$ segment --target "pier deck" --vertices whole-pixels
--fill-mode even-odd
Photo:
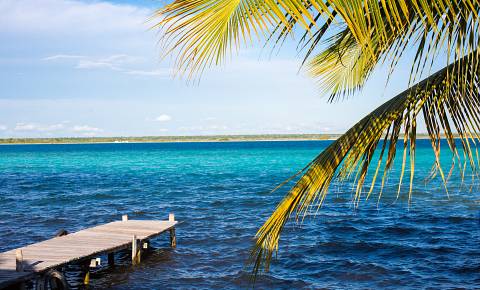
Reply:
[[[49,270],[58,268],[72,262],[91,259],[103,254],[108,254],[120,250],[132,247],[132,261],[140,258],[136,256],[141,252],[142,246],[141,242],[152,238],[166,231],[170,231],[172,246],[175,246],[175,235],[174,228],[177,223],[171,214],[168,221],[142,220],[130,220],[126,217],[121,221],[116,221],[86,229],[63,236],[54,238],[9,251],[0,253],[0,289],[10,285],[23,282]]]

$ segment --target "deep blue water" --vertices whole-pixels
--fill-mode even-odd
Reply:
[[[272,194],[270,190],[301,168],[327,146],[330,142],[259,142],[59,145],[16,145],[0,146],[0,251],[50,238],[61,228],[71,231],[119,219],[125,214],[138,219],[167,219],[169,212],[173,212],[181,223],[177,229],[178,246],[174,251],[168,247],[168,235],[159,237],[154,245],[156,250],[138,267],[128,266],[128,252],[121,257],[125,262],[113,271],[103,267],[92,278],[92,288],[138,289],[211,288],[233,289],[249,287],[248,269],[244,268],[255,232],[285,194],[286,188]],[[308,217],[300,227],[290,222],[282,237],[278,257],[273,263],[270,272],[258,277],[257,289],[368,288],[414,289],[425,288],[480,288],[480,226],[478,186],[467,177],[462,185],[459,174],[454,174],[449,181],[449,200],[438,177],[429,183],[424,181],[430,171],[433,159],[428,141],[419,141],[413,199],[409,208],[407,200],[408,184],[402,188],[400,197],[395,203],[399,166],[397,162],[384,191],[384,197],[377,208],[376,195],[355,210],[350,203],[351,184],[334,184],[325,204],[316,218]],[[448,161],[446,149],[443,158]],[[446,171],[451,167],[445,162]],[[77,277],[70,278],[74,284]]]

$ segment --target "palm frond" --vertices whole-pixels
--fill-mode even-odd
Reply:
[[[385,61],[388,55],[392,73],[396,64],[407,48],[416,47],[416,53],[412,62],[411,81],[415,82],[431,65],[442,51],[452,60],[458,59],[476,49],[478,42],[478,33],[480,6],[479,0],[394,0],[390,1],[380,0],[282,0],[278,1],[266,0],[177,0],[157,11],[154,18],[160,20],[154,27],[160,28],[162,33],[163,55],[176,55],[175,66],[181,75],[188,73],[189,79],[199,75],[209,66],[221,64],[229,53],[237,51],[242,43],[251,41],[253,37],[273,40],[280,45],[297,25],[304,33],[299,42],[299,46],[306,49],[304,63],[309,63],[309,71],[321,81],[326,80],[322,85],[322,89],[330,94],[330,100],[351,95],[361,88],[376,65]],[[339,41],[322,49],[321,40],[331,31],[335,31],[335,21],[347,28],[339,34],[350,41]],[[353,51],[353,55],[344,53],[341,59],[333,60],[332,52]],[[312,59],[308,59],[311,55],[315,55]]]
[[[408,195],[410,201],[414,170],[415,158],[417,118],[422,112],[435,155],[434,168],[441,176],[446,186],[446,178],[440,162],[440,140],[443,132],[455,157],[460,155],[454,137],[454,131],[458,133],[466,162],[476,171],[475,155],[480,129],[480,54],[475,51],[439,71],[383,104],[364,118],[329,146],[306,167],[302,170],[303,174],[286,196],[279,204],[274,212],[256,234],[256,242],[250,258],[255,273],[261,269],[268,270],[273,253],[277,251],[281,232],[288,219],[294,216],[297,221],[303,217],[313,205],[321,206],[327,196],[330,183],[335,179],[343,180],[356,172],[356,188],[353,201],[357,207],[363,196],[368,199],[372,192],[379,167],[383,166],[384,170],[382,186],[387,172],[391,169],[396,153],[398,141],[402,128],[404,132],[403,164],[399,182],[399,195],[407,160],[409,158],[410,170],[410,189]],[[376,167],[369,193],[364,193],[363,189],[368,169],[372,166]],[[384,139],[379,160],[376,165],[372,165],[373,155],[383,137]],[[383,189],[380,187],[379,198]],[[381,161],[385,154],[386,160]]]
[[[341,97],[347,97],[353,94],[363,86],[376,64],[376,61],[367,54],[352,36],[348,29],[346,29],[331,37],[327,42],[330,43],[324,50],[309,61],[308,64],[309,73],[317,82],[321,91],[330,94],[329,101],[333,101]]]
[[[161,42],[164,46],[164,55],[178,53],[175,64],[181,74],[188,72],[190,78],[199,73],[209,66],[222,63],[227,53],[238,49],[242,42],[251,41],[253,37],[261,38],[267,37],[273,28],[279,26],[288,33],[293,29],[292,22],[300,25],[307,30],[316,25],[311,9],[328,13],[328,9],[323,1],[308,0],[281,0],[277,1],[269,0],[177,0],[156,12],[155,17],[161,19],[154,27],[162,29],[163,36]]]
[[[446,54],[448,59],[456,60],[471,52],[477,48],[479,41],[478,35],[480,6],[479,2],[474,0],[441,0],[433,1],[411,0],[399,0],[389,1],[367,0],[337,1],[330,1],[333,11],[339,14],[347,28],[336,35],[340,39],[355,39],[355,42],[349,41],[337,41],[328,45],[309,61],[309,72],[320,82],[322,91],[330,94],[330,100],[351,95],[361,88],[376,65],[385,62],[388,58],[390,65],[390,73],[394,71],[397,63],[407,49],[416,51],[412,64],[410,76],[412,84],[433,66],[431,65]],[[306,55],[310,55],[318,44],[320,40],[305,37],[311,44]],[[337,54],[336,60],[331,52],[346,51],[354,53]]]

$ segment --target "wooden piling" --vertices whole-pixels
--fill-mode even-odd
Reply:
[[[84,278],[84,285],[89,285],[90,283],[90,272],[91,271],[87,270]]]
[[[176,246],[176,238],[175,229],[173,226],[170,230],[170,243],[172,248],[175,248]],[[174,222],[175,220],[175,218],[174,213],[170,213],[169,216],[169,222]]]
[[[148,250],[150,247],[150,241],[148,240],[144,240],[142,244],[142,249],[144,250]]]
[[[135,265],[140,263],[141,259],[141,249],[139,240],[138,240],[136,235],[133,235],[132,242],[132,264]]]
[[[24,268],[23,267],[23,251],[20,249],[16,249],[15,253],[16,255],[16,271],[19,272],[23,272]]]
[[[175,229],[173,226],[170,230],[170,243],[172,248],[176,248],[176,238]]]
[[[90,284],[90,270],[91,260],[89,261],[84,261],[81,263],[81,267],[82,273],[84,273],[83,283],[86,287],[87,286]]]
[[[101,265],[101,258],[97,258],[99,257],[95,258],[92,258],[90,261],[89,267],[91,268],[95,268]]]
[[[24,272],[23,261],[23,252],[21,249],[17,249],[15,250],[16,262],[16,272]],[[18,284],[18,288],[17,289],[21,290],[25,290],[26,288],[26,283],[22,281],[22,282]]]

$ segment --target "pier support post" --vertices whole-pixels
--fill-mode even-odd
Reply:
[[[170,230],[170,243],[172,248],[175,248],[176,246],[176,238],[175,229],[173,226]],[[170,213],[169,216],[169,221],[171,222],[175,221],[175,217],[173,213]]]
[[[87,261],[89,260],[85,261],[81,264],[82,273],[84,273],[84,276],[83,283],[86,287],[87,286],[90,284],[90,265],[91,261]]]
[[[132,242],[132,264],[134,264],[135,265],[140,263],[141,261],[141,250],[140,241],[138,240],[136,235],[133,235]]]
[[[170,243],[172,248],[176,248],[176,238],[175,229],[173,226],[170,230]]]
[[[23,251],[20,249],[16,249],[15,253],[16,255],[16,271],[18,272],[22,272],[24,271],[23,262]],[[18,285],[18,289],[24,290],[26,289],[26,285],[25,282],[20,282]]]
[[[23,267],[23,251],[20,249],[18,249],[15,251],[16,255],[16,271],[19,272],[23,272],[24,268]]]
[[[90,272],[88,269],[87,271],[84,278],[84,285],[89,285],[90,283]]]
[[[144,240],[142,243],[142,251],[148,251],[150,248],[150,242],[147,238],[147,240]]]
[[[111,267],[115,266],[114,253],[112,252],[113,253],[108,253],[108,265]]]

